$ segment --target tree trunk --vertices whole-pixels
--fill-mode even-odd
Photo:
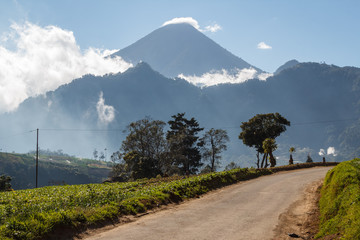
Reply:
[[[266,157],[265,155],[265,167],[266,169],[269,165],[267,161],[268,155],[270,154],[266,153],[265,152]]]
[[[212,154],[211,168],[211,172],[214,172],[215,162],[215,153],[213,149]]]
[[[264,153],[263,158],[261,164],[261,168],[265,167],[264,166],[264,162],[266,158],[266,153]]]
[[[259,170],[260,166],[259,165],[260,161],[259,156],[259,152],[257,152],[257,167]]]

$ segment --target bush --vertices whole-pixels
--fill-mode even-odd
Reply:
[[[3,175],[1,176],[0,177],[0,191],[10,191],[11,189],[11,177],[9,176]]]
[[[342,239],[360,239],[360,163],[360,159],[353,159],[353,160],[341,163],[330,171],[327,174],[321,191],[320,208],[320,230],[317,237],[322,237],[330,235],[338,234],[342,235]]]

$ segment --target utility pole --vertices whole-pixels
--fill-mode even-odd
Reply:
[[[39,150],[38,146],[39,136],[39,129],[37,129],[37,137],[36,152],[36,188],[38,188],[38,165],[39,153],[38,149]]]

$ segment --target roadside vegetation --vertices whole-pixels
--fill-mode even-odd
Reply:
[[[319,232],[316,237],[320,238],[328,236],[332,239],[337,238],[353,240],[354,239],[360,239],[360,163],[360,159],[358,158],[345,162],[341,163],[330,171],[328,173],[326,177],[321,191],[320,208],[321,219]]]
[[[141,179],[133,182],[111,183],[63,186],[54,186],[32,189],[7,192],[0,193],[0,239],[51,239],[51,234],[62,228],[69,229],[75,233],[83,231],[90,227],[94,227],[102,223],[110,221],[116,222],[121,216],[140,213],[161,205],[178,202],[198,196],[214,189],[235,183],[239,181],[251,179],[264,175],[268,175],[274,172],[321,165],[323,163],[314,163],[310,164],[296,164],[288,166],[264,169],[244,168],[239,168],[226,171],[186,177],[175,176],[164,178]],[[330,165],[335,163],[325,163]]]

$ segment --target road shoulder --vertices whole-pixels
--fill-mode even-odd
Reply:
[[[296,234],[298,239],[314,239],[314,237],[317,233],[319,228],[319,209],[318,205],[320,197],[320,191],[323,181],[324,180],[318,180],[306,186],[302,195],[300,199],[291,204],[289,208],[279,216],[279,220],[278,224],[274,230],[274,240],[287,240],[294,239],[294,237],[290,237],[289,234]]]

